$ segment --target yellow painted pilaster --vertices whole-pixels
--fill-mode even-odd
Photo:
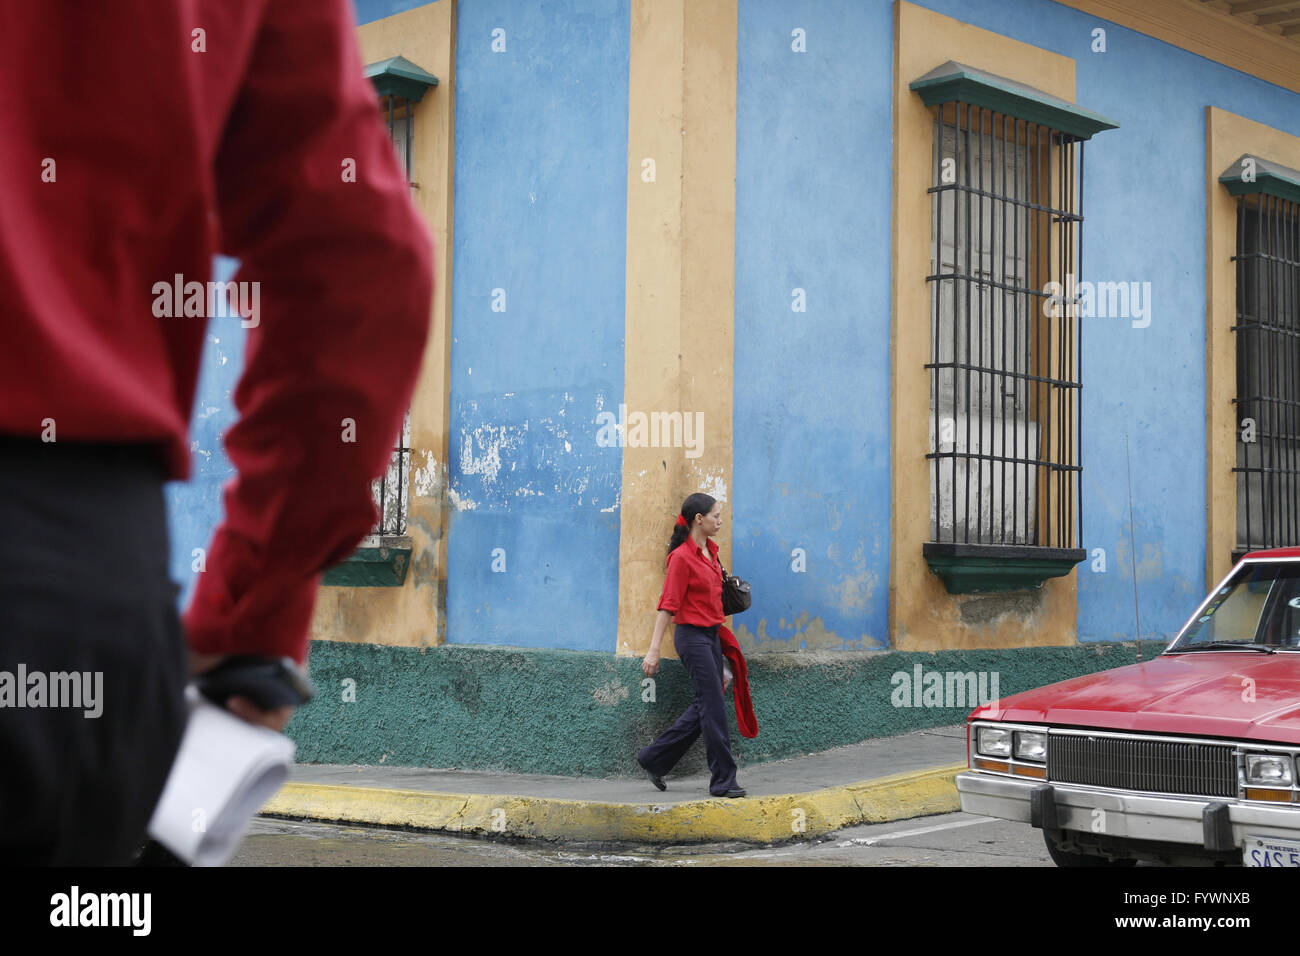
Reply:
[[[725,561],[729,559],[732,447],[737,0],[631,0],[626,287],[625,402],[629,413],[703,413],[699,449],[652,447],[624,447],[621,502],[618,654],[636,655],[647,649],[664,572],[665,550],[682,499],[701,490],[724,502],[724,529],[718,540]],[[664,644],[665,656],[672,656],[671,641]]]
[[[311,630],[312,639],[417,646],[440,644],[445,642],[446,518],[451,330],[451,259],[453,216],[455,49],[457,0],[439,0],[362,26],[356,30],[364,62],[371,63],[399,54],[438,77],[440,83],[426,92],[415,108],[413,126],[413,199],[433,234],[435,250],[434,295],[431,318],[432,326],[410,412],[410,464],[408,532],[414,548],[405,586],[398,588],[320,588]]]
[[[1236,266],[1232,259],[1236,252],[1236,200],[1217,179],[1244,152],[1294,168],[1300,168],[1300,138],[1214,107],[1206,107],[1206,353],[1207,503],[1206,588],[1215,586],[1231,569],[1231,554],[1236,544],[1237,477],[1234,473],[1239,425],[1233,400],[1237,390],[1236,334],[1230,331],[1236,320]]]

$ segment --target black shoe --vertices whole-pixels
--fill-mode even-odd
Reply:
[[[644,766],[638,758],[637,763],[645,770],[651,781],[658,790],[662,791],[666,791],[666,785],[662,777],[654,773]]]
[[[727,798],[739,798],[747,796],[747,791],[741,788],[735,788],[727,791],[723,794],[713,796],[719,796]]]

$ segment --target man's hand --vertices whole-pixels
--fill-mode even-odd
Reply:
[[[248,699],[241,696],[231,696],[227,702],[226,709],[238,717],[251,724],[263,726],[277,732],[282,732],[293,713],[295,708],[288,706],[268,711],[261,710]]]
[[[227,700],[226,709],[233,714],[251,724],[262,726],[281,733],[292,715],[295,708],[288,706],[271,710],[262,710],[246,697],[232,696]],[[226,659],[226,655],[204,655],[188,650],[189,673],[194,677],[215,667]]]
[[[660,658],[660,652],[653,647],[646,655],[643,661],[642,667],[643,673],[647,676],[654,676],[659,668]]]

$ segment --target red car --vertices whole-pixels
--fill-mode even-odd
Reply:
[[[976,708],[967,719],[968,770],[957,776],[962,810],[1022,822],[1042,830],[1050,856],[1060,866],[1134,865],[1139,859],[1178,865],[1201,863],[1300,868],[1300,548],[1249,553],[1204,601],[1164,652],[1155,659],[1042,687]]]

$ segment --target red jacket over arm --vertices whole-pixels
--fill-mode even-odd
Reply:
[[[241,259],[235,281],[260,282],[260,324],[248,330],[246,366],[233,396],[240,416],[224,440],[238,476],[226,489],[224,522],[216,531],[185,622],[191,647],[204,653],[259,652],[304,657],[313,599],[322,569],[347,554],[375,520],[369,482],[385,468],[418,372],[430,318],[432,248],[378,115],[378,101],[362,69],[346,0],[115,0],[111,3],[43,0],[0,5],[0,284],[8,311],[0,343],[0,434],[38,436],[52,418],[60,441],[156,442],[163,448],[172,478],[189,474],[188,426],[205,330],[203,318],[154,317],[155,282],[205,280],[215,251]],[[356,182],[344,182],[344,161],[355,162]],[[345,420],[353,422],[354,442],[343,441]]]

